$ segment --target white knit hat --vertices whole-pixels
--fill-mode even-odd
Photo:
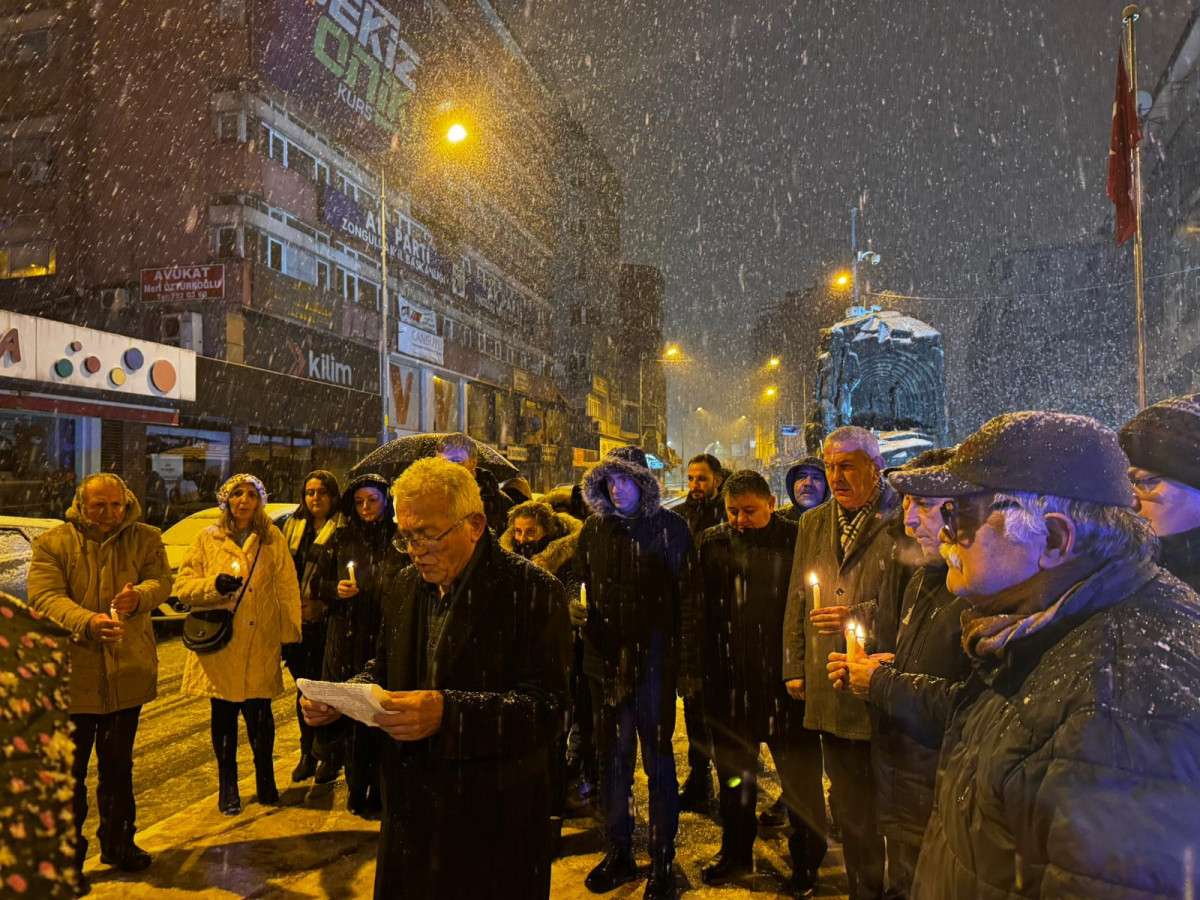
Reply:
[[[228,510],[228,504],[229,496],[234,488],[240,484],[249,483],[253,485],[259,496],[261,503],[265,506],[267,502],[267,494],[264,484],[256,477],[247,473],[240,473],[232,476],[221,486],[217,493],[217,499],[220,509],[224,511]]]

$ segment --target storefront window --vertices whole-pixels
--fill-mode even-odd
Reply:
[[[230,475],[230,438],[229,433],[150,426],[147,430],[147,483],[145,495],[145,519],[153,523],[160,520],[169,525],[199,510],[216,505],[216,491]]]
[[[77,478],[76,464],[78,431],[77,420],[71,417],[0,413],[0,514],[28,517],[62,517],[73,501]]]
[[[434,432],[455,432],[461,430],[458,396],[459,392],[459,383],[436,377],[434,381],[435,409],[434,414]]]
[[[496,439],[496,422],[494,397],[495,393],[490,387],[472,383],[467,386],[467,432],[475,440],[493,444]]]
[[[303,476],[313,469],[313,440],[307,436],[272,435],[253,433],[248,436],[249,471],[262,481],[267,490],[269,502],[299,502]]]

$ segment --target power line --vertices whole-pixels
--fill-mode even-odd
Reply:
[[[1018,297],[1034,297],[1080,293],[1107,288],[1123,287],[1135,284],[1134,278],[1125,281],[1101,283],[1081,288],[1030,292],[1022,292],[1005,295],[977,296],[936,296],[906,295],[889,292],[864,292],[864,296],[882,299],[892,299],[918,301],[983,302],[1012,299]],[[1146,276],[1146,280],[1167,278],[1186,274],[1200,270],[1200,266],[1190,266],[1176,271]]]

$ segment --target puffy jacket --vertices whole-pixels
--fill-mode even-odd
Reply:
[[[620,459],[607,458],[588,473],[583,488],[589,507],[595,511],[582,526],[570,587],[571,595],[578,595],[579,582],[587,585],[588,619],[584,628],[585,648],[584,669],[590,677],[603,679],[609,700],[621,700],[644,678],[655,647],[664,672],[664,688],[675,692],[674,674],[678,672],[680,619],[686,605],[695,604],[691,541],[687,524],[680,516],[661,507],[659,484],[647,469]],[[606,488],[607,479],[616,473],[634,480],[642,495],[634,515],[625,517],[614,508]]]
[[[563,512],[557,512],[554,516],[556,530],[552,533],[550,541],[542,551],[534,555],[530,560],[534,565],[564,580],[562,571],[573,559],[577,550],[582,523],[577,519]],[[499,538],[501,548],[509,552],[514,552],[514,528],[508,527]]]
[[[844,635],[819,635],[807,615],[812,602],[809,574],[815,572],[819,580],[822,606],[848,606],[854,621],[865,629],[867,652],[874,652],[874,625],[880,603],[898,606],[900,600],[889,592],[903,590],[888,570],[899,563],[896,556],[897,541],[902,537],[897,513],[898,497],[890,487],[884,485],[875,519],[865,524],[849,555],[843,559],[835,499],[831,499],[800,518],[784,625],[784,680],[805,678],[806,698],[805,727],[830,733],[843,738],[867,740],[872,736],[866,702],[833,688],[827,676],[828,653],[846,651]]]
[[[239,594],[225,596],[218,593],[215,584],[217,575],[231,572],[235,559],[243,576],[250,578],[234,615],[232,640],[222,650],[206,654],[187,653],[181,689],[182,694],[217,698],[233,702],[259,698],[274,698],[282,693],[281,645],[301,640],[301,607],[296,570],[283,534],[272,524],[264,541],[253,533],[242,548],[220,525],[213,525],[197,534],[176,576],[176,594],[183,603],[198,609],[234,609]]]
[[[1194,590],[1200,591],[1200,527],[1188,531],[1160,538],[1160,565],[1176,577],[1188,584]]]
[[[1200,885],[1200,866],[1191,866],[1200,826],[1200,598],[1182,583],[1155,567],[1122,560],[1110,563],[1063,594],[1061,607],[1047,626],[1010,642],[1001,659],[975,663],[970,679],[956,690],[940,758],[934,808],[924,838],[910,897],[923,900],[1019,898],[1148,898],[1193,896]]]
[[[919,845],[932,807],[937,763],[953,688],[967,678],[971,665],[961,646],[961,613],[970,606],[966,599],[957,598],[945,588],[945,564],[918,568],[904,592],[894,663],[877,668],[871,679],[869,697],[873,733],[872,754],[880,829],[888,837]]]
[[[727,523],[705,531],[700,543],[699,562],[703,588],[701,666],[706,710],[710,719],[724,724],[734,735],[769,736],[781,716],[777,704],[782,701],[782,625],[787,599],[790,571],[797,526],[775,513],[764,528],[739,533]]]
[[[126,517],[121,527],[104,539],[82,516],[81,489],[67,515],[67,522],[44,533],[34,540],[28,576],[29,606],[65,627],[72,634],[70,694],[70,713],[104,714],[141,705],[156,697],[158,662],[150,612],[171,596],[172,577],[159,529],[140,522],[141,508],[133,493],[126,490]],[[87,637],[87,625],[97,613],[108,613],[114,596],[129,582],[141,596],[135,613],[125,617],[124,639],[119,643],[103,644]]]

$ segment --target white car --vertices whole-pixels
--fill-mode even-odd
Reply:
[[[44,532],[63,523],[58,519],[0,516],[0,590],[23,601],[27,601],[27,578],[31,555],[31,545],[34,539]]]
[[[216,524],[221,513],[219,507],[211,507],[194,513],[178,522],[161,534],[173,576],[177,572],[197,534],[207,527]],[[187,615],[188,609],[174,595],[154,611],[153,616],[164,621],[181,620]],[[267,503],[265,511],[277,527],[281,527],[296,509],[296,503]]]

